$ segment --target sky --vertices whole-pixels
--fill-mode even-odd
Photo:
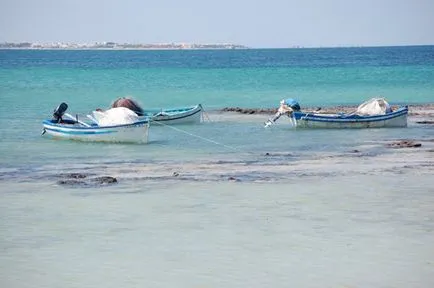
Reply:
[[[434,45],[434,0],[248,0],[73,0],[0,0],[0,42],[36,42],[40,43],[63,42],[88,43],[112,41],[119,43],[227,43],[243,45],[254,48],[317,47],[366,46],[421,45]]]

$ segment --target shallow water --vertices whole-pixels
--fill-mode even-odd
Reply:
[[[203,286],[210,287],[268,286],[285,287],[288,283],[301,287],[430,287],[434,282],[433,266],[434,214],[430,204],[434,199],[430,178],[422,175],[411,175],[411,180],[387,176],[325,177],[310,181],[297,180],[282,184],[210,183],[193,183],[170,185],[125,185],[83,190],[71,188],[60,188],[49,183],[39,183],[39,189],[35,190],[35,184],[8,184],[2,192],[1,211],[2,250],[0,276],[4,287],[93,287],[97,286],[112,287],[126,286],[181,287]]]
[[[222,51],[0,51],[0,98],[4,104],[0,108],[0,218],[0,287],[7,287],[222,287],[430,287],[434,285],[433,213],[432,206],[434,192],[431,179],[434,171],[434,126],[415,124],[415,118],[409,118],[409,128],[345,130],[294,130],[283,117],[278,125],[264,129],[263,124],[270,115],[245,115],[218,112],[223,106],[274,107],[282,97],[296,95],[302,106],[324,106],[338,104],[357,104],[372,96],[383,95],[393,104],[427,103],[433,99],[433,46],[400,48]],[[109,104],[115,97],[132,95],[148,107],[171,107],[202,103],[212,121],[192,126],[150,127],[150,143],[143,145],[106,144],[51,140],[41,136],[41,120],[51,117],[52,109],[63,101],[69,102],[71,113],[82,113]],[[414,139],[423,145],[419,148],[389,149],[385,144],[404,139]],[[99,185],[95,177],[114,176],[118,183]]]
[[[286,287],[288,282],[297,287],[429,287],[434,283],[433,241],[434,237],[434,213],[431,207],[434,195],[431,178],[434,171],[432,128],[428,126],[416,126],[405,129],[343,130],[322,131],[293,130],[275,126],[270,130],[259,130],[253,125],[245,130],[262,131],[261,139],[269,139],[267,146],[257,142],[250,132],[230,138],[236,150],[218,146],[204,147],[188,137],[175,136],[181,143],[175,148],[164,141],[141,145],[106,145],[44,140],[37,140],[52,146],[46,163],[26,161],[18,156],[15,165],[3,165],[0,180],[2,187],[0,207],[2,221],[0,225],[1,235],[0,278],[4,287],[96,287],[142,286],[165,287],[176,286],[237,287],[247,285],[251,287]],[[79,173],[90,179],[97,176],[115,176],[119,182],[112,185],[60,185],[59,180],[66,179],[70,173]],[[421,148],[393,149],[384,147],[393,139],[401,139],[403,131],[408,136],[422,135],[420,129],[429,134],[420,138]],[[207,131],[207,124],[182,129],[196,133]],[[209,124],[222,130],[227,123],[223,121]],[[73,149],[86,148],[81,155]],[[70,151],[74,157],[65,156],[65,151]],[[103,157],[109,152],[112,158]],[[194,145],[202,148],[198,152]]]

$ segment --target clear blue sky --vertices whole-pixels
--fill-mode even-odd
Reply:
[[[434,44],[434,0],[269,0],[265,1],[249,0],[152,0],[0,0],[0,42],[72,42],[87,43],[108,41],[136,43],[162,43],[175,42],[198,43],[229,43],[240,44],[252,47],[291,47],[296,45],[308,47],[331,46],[371,46]]]

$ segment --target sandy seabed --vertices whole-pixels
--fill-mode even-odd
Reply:
[[[119,162],[114,164],[104,163],[85,164],[66,167],[64,171],[54,170],[49,167],[19,178],[23,180],[47,179],[61,185],[83,187],[94,187],[100,185],[147,185],[177,185],[181,183],[214,183],[231,182],[254,183],[290,183],[312,181],[316,179],[335,177],[351,177],[384,175],[404,177],[410,177],[414,175],[434,175],[434,133],[416,139],[400,139],[380,140],[368,143],[362,143],[338,152],[327,152],[323,151],[296,155],[290,152],[252,152],[240,150],[233,158],[228,157],[222,158],[215,157],[202,159],[198,156],[190,160],[176,161],[164,160],[153,163],[141,163]],[[275,110],[227,108],[222,110],[206,112],[213,122],[252,122],[262,124],[269,116],[273,114]],[[434,104],[409,106],[410,111],[408,119],[409,127],[422,126],[426,127],[427,133],[434,132]],[[347,106],[320,109],[324,112],[343,111],[353,111],[355,107]]]
[[[155,163],[132,163],[126,162],[44,166],[24,174],[4,170],[0,177],[2,188],[1,215],[0,230],[3,236],[0,241],[0,282],[5,287],[233,287],[367,287],[432,287],[434,282],[433,213],[434,190],[432,179],[434,172],[434,125],[416,123],[433,120],[433,105],[411,108],[408,126],[423,125],[431,135],[409,140],[418,145],[403,148],[391,146],[397,139],[362,144],[344,151],[302,155],[294,162],[292,152],[237,153],[237,159],[195,159],[191,161],[159,161]],[[272,113],[241,114],[237,112],[214,111],[209,113],[213,121],[243,121],[261,123]],[[111,176],[118,181],[97,181],[105,176]],[[372,146],[381,147],[379,153],[372,153]]]

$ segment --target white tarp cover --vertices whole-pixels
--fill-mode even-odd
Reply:
[[[126,124],[130,124],[139,121],[139,117],[136,113],[129,109],[124,107],[115,107],[117,108],[112,108],[105,111],[93,111],[92,113],[99,126],[109,126]]]
[[[391,108],[390,106],[384,98],[373,98],[358,106],[356,113],[356,114],[361,115],[383,115],[391,112]]]

